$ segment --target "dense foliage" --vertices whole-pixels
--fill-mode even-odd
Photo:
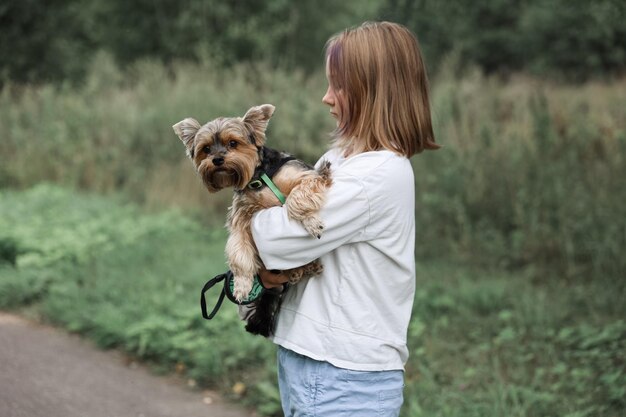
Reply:
[[[218,116],[242,115],[250,106],[269,102],[277,106],[268,131],[269,144],[312,162],[326,149],[333,123],[320,99],[326,87],[320,53],[328,34],[371,17],[404,22],[419,34],[432,72],[432,101],[436,138],[444,148],[415,156],[417,291],[409,335],[410,360],[407,365],[404,416],[618,416],[626,409],[626,376],[623,353],[626,348],[626,257],[622,256],[626,241],[626,80],[606,77],[624,71],[626,46],[624,3],[616,0],[590,2],[557,0],[423,1],[391,0],[298,2],[286,0],[263,2],[174,1],[11,0],[0,3],[0,210],[0,309],[13,309],[88,336],[104,347],[121,349],[164,370],[178,372],[199,386],[238,387],[231,395],[252,405],[262,416],[279,414],[273,345],[245,334],[232,305],[225,305],[214,322],[202,321],[198,306],[199,289],[206,279],[224,270],[224,220],[230,192],[207,195],[170,126],[189,115],[203,122]],[[516,74],[519,70],[579,80],[598,75],[601,79],[572,86]],[[486,73],[510,74],[506,79]]]
[[[594,76],[604,76],[623,73],[626,66],[626,4],[620,0],[577,1],[567,0],[489,0],[478,2],[466,0],[441,1],[433,0],[331,0],[301,1],[287,0],[226,2],[217,0],[142,0],[129,2],[122,0],[70,0],[66,1],[6,0],[0,6],[0,26],[3,32],[0,42],[0,85],[10,80],[18,82],[80,80],[96,51],[107,50],[122,67],[144,58],[158,59],[167,63],[177,60],[198,61],[208,56],[218,65],[227,66],[237,62],[261,60],[291,69],[298,68],[311,73],[319,63],[325,40],[333,33],[366,20],[388,19],[405,24],[419,35],[430,67],[435,69],[446,56],[454,56],[461,68],[475,64],[488,73],[525,71],[578,80]]]
[[[585,1],[581,0],[493,0],[483,1],[459,0],[444,1],[428,0],[388,0],[383,8],[382,16],[405,24],[416,32],[421,39],[430,62],[436,63],[451,52],[461,68],[468,65],[477,65],[487,73],[507,73],[523,71],[575,80],[624,72],[626,68],[626,3],[620,0]]]
[[[587,276],[613,280],[626,270],[626,260],[620,250],[626,246],[626,197],[620,180],[626,177],[626,130],[625,83],[591,83],[583,88],[556,86],[523,78],[505,83],[476,74],[459,80],[441,71],[432,91],[436,135],[443,149],[414,157],[419,235],[418,253],[423,256],[456,255],[480,264],[514,268],[557,269],[566,277]],[[123,192],[132,199],[150,207],[180,206],[196,210],[209,208],[218,215],[202,216],[205,223],[221,224],[230,198],[227,191],[211,197],[202,189],[170,125],[190,115],[204,121],[223,115],[243,115],[250,106],[270,102],[278,108],[269,125],[268,144],[314,162],[327,146],[333,122],[319,99],[326,85],[321,73],[308,78],[296,72],[271,70],[264,66],[238,66],[229,71],[216,71],[210,64],[177,66],[174,78],[165,77],[163,65],[145,62],[133,68],[132,77],[126,77],[103,55],[81,89],[25,88],[15,97],[8,88],[0,97],[0,153],[10,156],[0,167],[0,185],[22,188],[47,180],[99,192]]]
[[[23,314],[63,326],[94,340],[100,347],[122,349],[133,360],[147,361],[163,372],[176,372],[194,386],[220,388],[225,394],[256,409],[260,415],[281,415],[275,375],[275,349],[269,341],[245,333],[232,304],[226,302],[215,319],[208,323],[201,318],[198,300],[203,281],[224,270],[223,248],[225,235],[222,228],[208,229],[176,211],[149,214],[134,205],[88,194],[79,194],[53,186],[40,185],[21,192],[0,191],[0,309],[19,308]],[[564,281],[558,272],[544,272],[538,281],[532,271],[512,273],[460,264],[449,257],[444,261],[432,262],[420,257],[417,272],[417,290],[408,342],[411,354],[406,370],[405,405],[401,414],[406,417],[437,416],[618,416],[626,407],[626,373],[623,366],[623,353],[626,348],[626,330],[623,282],[594,279]],[[218,293],[213,291],[208,302],[212,306]]]
[[[626,195],[621,179],[626,177],[625,82],[587,84],[574,89],[522,78],[503,82],[476,74],[459,79],[442,70],[435,81],[432,95],[437,139],[444,148],[412,158],[416,176],[418,285],[409,338],[405,416],[486,416],[617,415],[626,407],[623,356],[626,341],[625,298]],[[265,65],[236,66],[229,71],[216,70],[208,60],[201,65],[177,65],[171,78],[161,64],[143,61],[124,73],[105,55],[100,55],[82,88],[27,87],[5,89],[0,98],[0,187],[0,308],[18,309],[93,338],[103,347],[115,347],[167,370],[175,370],[201,385],[231,386],[248,387],[243,399],[266,416],[279,410],[272,344],[245,334],[232,306],[225,306],[215,322],[202,322],[198,307],[198,291],[205,279],[223,271],[224,219],[230,196],[228,192],[210,196],[203,190],[170,126],[189,114],[203,120],[222,115],[241,115],[251,105],[269,101],[278,107],[267,136],[271,144],[313,161],[325,149],[333,122],[319,101],[325,86],[322,73],[307,77],[297,72],[270,70]],[[36,184],[54,182],[69,188],[111,195],[106,198]],[[178,206],[193,217],[174,212],[149,214]]]

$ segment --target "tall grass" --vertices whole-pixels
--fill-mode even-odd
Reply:
[[[445,146],[441,151],[414,158],[418,203],[417,218],[421,227],[418,251],[425,256],[453,252],[476,263],[514,268],[535,268],[540,275],[543,267],[555,268],[564,277],[603,277],[622,279],[626,270],[626,260],[622,255],[626,242],[626,192],[622,179],[626,177],[626,81],[609,84],[590,84],[582,86],[559,86],[521,78],[505,83],[475,75],[462,80],[442,79],[435,85],[434,106],[438,139]]]
[[[280,415],[273,344],[245,333],[233,304],[227,302],[210,323],[201,318],[198,300],[203,281],[225,270],[223,252],[225,233],[222,228],[207,228],[176,211],[147,214],[134,205],[92,195],[79,194],[55,187],[41,185],[21,192],[0,191],[0,309],[17,309],[91,338],[101,347],[121,349],[132,357],[150,362],[165,372],[176,372],[201,387],[211,386],[255,408],[260,415]],[[626,371],[623,366],[623,353],[626,348],[626,306],[620,285],[600,281],[562,282],[557,274],[547,274],[543,282],[532,282],[530,275],[476,267],[448,259],[436,261],[419,261],[416,275],[417,289],[408,338],[410,357],[406,367],[404,417],[437,416],[618,416],[626,407]],[[209,292],[209,306],[215,303],[219,288]]]
[[[201,318],[199,305],[200,291],[205,281],[227,269],[223,253],[226,235],[222,228],[207,229],[175,210],[152,214],[143,213],[137,206],[90,194],[77,194],[51,185],[39,185],[25,192],[0,191],[0,309],[21,309],[25,313],[88,337],[104,348],[116,348],[165,372],[177,372],[200,386],[226,390],[236,382],[244,382],[252,392],[267,382],[266,368],[272,369],[272,345],[243,331],[234,305],[226,302],[215,319],[209,323]],[[206,294],[210,306],[216,303],[219,287]]]
[[[505,82],[470,72],[459,79],[443,70],[433,81],[433,111],[437,140],[444,148],[415,157],[418,287],[409,335],[405,416],[566,416],[621,415],[626,406],[626,374],[622,357],[625,346],[626,249],[626,80],[571,86],[520,77]],[[247,397],[263,415],[278,411],[271,347],[260,339],[243,336],[233,308],[222,311],[217,322],[201,323],[197,309],[198,281],[223,271],[223,225],[229,192],[210,196],[202,188],[170,126],[188,115],[204,121],[221,115],[242,115],[250,106],[270,102],[277,106],[268,134],[269,146],[287,150],[312,162],[326,149],[333,122],[319,101],[326,86],[322,71],[311,77],[270,69],[262,64],[218,71],[209,63],[168,67],[146,61],[123,73],[104,55],[99,57],[82,88],[4,86],[0,100],[0,308],[31,306],[47,318],[95,338],[102,346],[115,346],[168,368],[184,369],[188,376],[206,383],[226,385],[240,379],[251,387]],[[42,182],[60,183],[64,189],[36,185]],[[88,190],[87,196],[66,189]],[[92,193],[109,194],[108,198],[94,197]]]
[[[444,69],[433,82],[433,109],[437,139],[445,148],[414,158],[420,232],[419,256],[435,256],[451,252],[483,264],[535,268],[545,265],[557,268],[565,276],[622,276],[626,268],[626,258],[620,255],[626,244],[626,193],[621,180],[626,177],[626,79],[607,84],[598,82],[578,86],[558,85],[518,77],[505,82],[470,73],[459,80]],[[311,162],[325,150],[333,124],[320,100],[326,84],[321,70],[312,77],[268,68],[262,64],[236,67],[229,71],[213,67],[209,61],[201,65],[180,64],[169,68],[145,61],[122,73],[106,55],[99,55],[85,84],[80,89],[6,86],[0,95],[0,149],[3,159],[0,169],[0,185],[21,188],[46,180],[98,192],[122,192],[135,201],[153,208],[177,206],[202,212],[205,219],[221,218],[230,199],[228,191],[209,197],[195,177],[190,163],[185,160],[183,148],[170,126],[188,115],[204,121],[223,115],[241,115],[252,105],[269,102],[278,107],[269,129],[269,146],[287,150]]]
[[[307,79],[300,73],[275,71],[262,64],[236,67],[229,71],[218,69],[207,62],[200,66],[181,64],[169,69],[153,62],[141,62],[126,72],[121,72],[107,55],[98,55],[87,80],[81,88],[43,86],[35,87],[6,86],[0,96],[0,151],[4,159],[0,171],[0,185],[22,188],[43,181],[57,182],[77,188],[101,192],[124,192],[136,201],[156,207],[175,206],[194,208],[218,204],[221,209],[229,199],[228,192],[209,200],[194,176],[190,163],[185,160],[183,146],[172,130],[171,125],[191,115],[203,123],[218,116],[240,116],[253,105],[271,103],[278,107],[269,129],[269,146],[285,149],[313,162],[322,150],[331,126],[326,110],[321,106],[322,82],[321,78]]]

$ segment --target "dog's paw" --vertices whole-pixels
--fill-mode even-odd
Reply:
[[[251,279],[244,277],[234,277],[234,282],[233,295],[238,302],[240,302],[246,299],[252,289],[253,283]]]
[[[301,268],[296,268],[289,271],[288,278],[289,285],[290,284],[295,284],[301,280],[303,278],[304,274],[304,268],[306,267],[299,267]]]
[[[306,231],[312,236],[320,239],[324,228],[323,222],[317,216],[313,216],[307,218],[302,221],[302,223]]]
[[[310,277],[316,276],[321,274],[324,270],[323,265],[319,259],[316,260],[304,266],[304,275]]]

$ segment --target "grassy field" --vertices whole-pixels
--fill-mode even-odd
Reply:
[[[152,364],[161,372],[178,372],[199,385],[221,388],[234,399],[243,401],[270,416],[279,410],[275,378],[274,348],[271,343],[245,333],[232,304],[227,303],[213,322],[201,319],[198,302],[199,291],[205,280],[225,270],[223,256],[224,232],[220,229],[208,229],[175,211],[146,215],[138,207],[103,197],[79,194],[54,186],[41,185],[24,192],[0,192],[0,230],[4,231],[0,243],[4,263],[0,270],[0,309],[14,309],[34,318],[53,323],[93,339],[103,348],[116,348]],[[596,280],[570,282],[551,275],[539,279],[531,274],[476,267],[453,261],[418,261],[418,287],[409,335],[410,360],[407,366],[404,416],[618,416],[626,405],[626,374],[623,363],[626,346],[626,329],[623,285],[610,286]],[[246,387],[245,393],[230,391],[237,382]]]
[[[407,365],[404,416],[622,416],[626,411],[626,256],[626,161],[626,80],[575,86],[553,84],[520,77],[505,82],[469,72],[459,79],[442,71],[433,81],[433,114],[440,151],[415,156],[418,283],[413,317],[409,331],[410,360]],[[246,335],[232,304],[225,305],[213,322],[202,320],[197,302],[203,282],[226,269],[223,256],[225,211],[231,197],[227,191],[210,197],[201,187],[170,125],[189,115],[205,120],[221,115],[242,115],[249,106],[269,102],[278,106],[269,131],[270,144],[313,162],[325,148],[332,122],[320,100],[325,87],[322,72],[311,77],[271,70],[261,65],[216,72],[211,65],[164,67],[147,61],[122,74],[105,55],[100,57],[84,87],[5,87],[0,94],[0,306],[86,335],[105,348],[118,348],[164,372],[178,372],[199,386],[219,387],[232,398],[250,405],[263,415],[277,415],[279,408],[275,379],[274,347],[262,338]]]

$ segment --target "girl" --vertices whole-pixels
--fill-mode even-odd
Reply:
[[[332,147],[320,160],[330,160],[333,178],[321,216],[325,226],[321,240],[311,238],[299,223],[289,220],[283,207],[270,208],[255,215],[252,227],[254,240],[266,268],[273,270],[294,268],[320,257],[325,271],[319,276],[299,283],[287,291],[277,321],[273,339],[278,346],[278,372],[282,406],[286,416],[397,416],[402,405],[403,369],[408,357],[406,339],[415,290],[415,268],[414,179],[409,157],[426,149],[436,149],[431,121],[426,72],[416,37],[402,25],[386,22],[364,24],[331,37],[326,46],[326,70],[329,86],[322,100],[337,121]],[[286,277],[262,270],[261,277],[267,287],[281,285]]]

